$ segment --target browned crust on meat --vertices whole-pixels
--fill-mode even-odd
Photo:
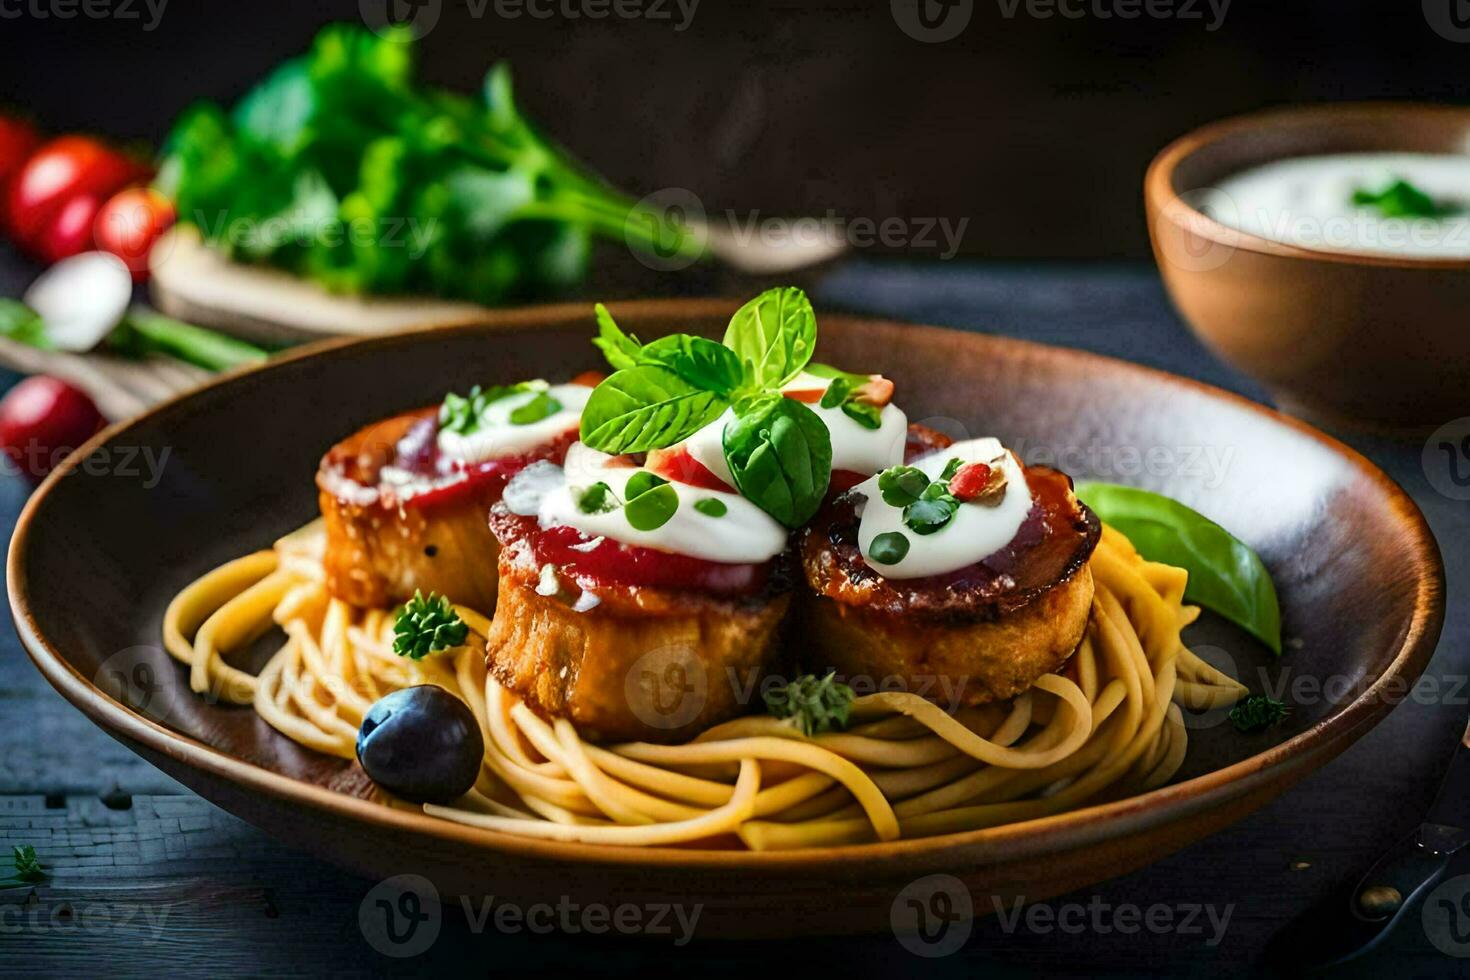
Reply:
[[[484,493],[467,492],[459,498],[425,507],[404,506],[376,492],[380,470],[392,459],[397,443],[417,421],[433,415],[433,408],[398,415],[363,428],[332,448],[324,457],[317,477],[320,507],[326,531],[325,572],[330,594],[360,608],[383,608],[409,599],[415,591],[436,592],[489,615],[496,602],[498,542],[487,526],[488,507],[498,496],[498,488]]]
[[[1094,586],[1087,564],[1102,529],[1095,515],[1077,500],[1066,475],[1039,466],[1025,471],[1037,504],[1015,543],[979,566],[948,576],[905,580],[885,578],[866,564],[857,549],[853,501],[840,498],[802,533],[799,551],[803,575],[809,590],[802,604],[798,631],[817,665],[866,682],[894,684],[951,704],[973,704],[1009,699],[1029,688],[1036,678],[1062,667],[1081,640],[1091,608]]]
[[[1007,700],[1027,691],[1039,676],[1059,670],[1073,654],[1085,631],[1094,591],[1090,570],[1084,565],[1067,579],[1040,593],[1021,608],[992,620],[959,625],[931,617],[897,616],[869,607],[847,604],[813,594],[804,598],[800,614],[800,632],[810,646],[806,659],[853,683],[856,678],[884,689],[893,684],[953,707]]]
[[[573,606],[580,594],[543,596],[536,591],[539,575],[502,554],[499,602],[486,644],[487,668],[494,678],[543,717],[569,719],[584,738],[598,742],[643,741],[670,743],[685,741],[714,724],[747,711],[766,668],[776,655],[790,595],[735,602],[641,588],[642,610],[617,601],[579,612]]]

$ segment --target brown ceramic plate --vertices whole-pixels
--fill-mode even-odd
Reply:
[[[1224,623],[1207,618],[1189,638],[1258,689],[1284,675],[1330,680],[1323,696],[1301,696],[1287,724],[1267,734],[1243,737],[1217,717],[1192,723],[1190,755],[1178,782],[1156,792],[1042,820],[944,837],[792,853],[620,848],[526,840],[431,819],[364,800],[368,786],[356,766],[305,751],[267,727],[248,709],[209,704],[190,695],[183,670],[158,648],[161,614],[174,592],[211,566],[263,546],[315,515],[314,469],[326,447],[369,420],[439,399],[446,389],[533,376],[564,377],[599,364],[589,343],[591,312],[582,306],[508,312],[488,323],[320,345],[221,381],[104,433],[45,482],[22,514],[8,555],[10,598],[19,633],[39,668],[62,694],[115,737],[212,801],[290,842],[376,877],[416,871],[446,894],[494,895],[517,901],[683,901],[705,903],[701,934],[844,932],[885,928],[898,890],[921,876],[943,872],[963,878],[974,894],[1039,899],[1131,870],[1238,820],[1340,752],[1383,716],[1430,656],[1443,616],[1442,566],[1431,536],[1415,506],[1391,481],[1356,453],[1312,429],[1225,393],[1189,381],[1097,356],[980,335],[831,315],[821,318],[820,357],[838,364],[880,368],[895,380],[911,419],[961,433],[998,435],[1034,463],[1052,458],[1077,475],[1137,483],[1176,496],[1220,521],[1258,549],[1277,578],[1292,648],[1280,663]],[[645,338],[674,330],[720,331],[734,305],[722,301],[617,304],[618,320]],[[154,485],[139,448],[168,459]]]

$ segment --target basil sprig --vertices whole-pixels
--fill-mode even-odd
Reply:
[[[1281,652],[1281,617],[1278,597],[1268,569],[1255,552],[1219,525],[1182,504],[1162,495],[1126,486],[1093,482],[1077,484],[1075,492],[1102,520],[1126,535],[1144,558],[1185,568],[1189,574],[1184,599],[1216,612],[1262,641],[1278,656]]]
[[[786,287],[769,290],[744,305],[732,316],[723,344],[689,334],[668,335],[645,345],[622,330],[604,306],[595,307],[599,333],[594,342],[616,371],[593,391],[582,414],[581,440],[590,447],[608,453],[631,453],[672,446],[732,409],[735,416],[722,433],[722,446],[738,490],[760,508],[787,526],[796,527],[812,517],[825,494],[831,473],[831,442],[826,426],[808,406],[782,397],[779,387],[794,378],[808,365],[815,345],[816,321],[809,300],[800,289]]]

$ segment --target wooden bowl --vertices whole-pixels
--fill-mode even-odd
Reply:
[[[290,842],[377,878],[411,871],[429,878],[443,896],[492,894],[506,901],[700,902],[700,935],[775,935],[884,929],[899,891],[919,877],[945,872],[964,880],[980,913],[994,907],[985,895],[1036,900],[1129,871],[1242,818],[1336,755],[1385,715],[1428,661],[1443,619],[1443,572],[1431,534],[1411,500],[1355,452],[1300,423],[1201,384],[1099,356],[970,333],[837,316],[822,317],[819,356],[838,365],[880,367],[895,380],[909,417],[961,435],[997,434],[1033,462],[1059,461],[1078,475],[1138,483],[1169,493],[1219,520],[1258,548],[1277,578],[1291,651],[1279,664],[1242,634],[1209,616],[1188,639],[1257,690],[1285,675],[1330,681],[1323,697],[1299,700],[1285,725],[1247,737],[1228,724],[1195,724],[1180,781],[1156,791],[1041,820],[931,839],[785,853],[623,848],[528,840],[445,822],[368,801],[369,785],[356,765],[311,753],[272,731],[250,709],[209,703],[190,694],[184,670],[159,648],[161,612],[174,592],[211,566],[263,546],[315,515],[312,477],[320,454],[345,433],[375,418],[439,399],[446,389],[533,376],[562,377],[597,365],[589,308],[561,306],[504,313],[489,323],[318,345],[222,380],[102,434],[47,479],[23,512],[12,541],[7,577],[17,629],[36,665],[63,695],[109,732],[201,795]],[[614,304],[618,321],[645,338],[688,328],[717,336],[735,305],[721,300]],[[146,467],[168,451],[161,471]]]
[[[1154,252],[1170,296],[1192,330],[1226,361],[1265,384],[1285,410],[1321,421],[1378,429],[1419,431],[1470,413],[1470,332],[1464,313],[1470,306],[1470,260],[1355,255],[1283,244],[1226,227],[1195,209],[1204,192],[1238,171],[1284,158],[1333,153],[1389,151],[1459,153],[1470,151],[1470,108],[1393,103],[1299,107],[1234,118],[1203,127],[1172,143],[1155,158],[1145,178],[1145,201]]]

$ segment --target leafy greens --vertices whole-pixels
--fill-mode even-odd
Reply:
[[[178,120],[169,138],[158,185],[173,198],[181,221],[197,225],[209,244],[235,260],[270,264],[346,293],[426,293],[492,304],[538,297],[579,282],[585,273],[593,235],[668,254],[698,255],[701,247],[687,228],[646,211],[593,176],[535,131],[515,103],[508,68],[500,63],[489,71],[479,100],[415,82],[412,39],[406,27],[380,33],[340,23],[321,30],[308,53],[281,65],[241,99],[231,113],[211,103],[195,105]]]

